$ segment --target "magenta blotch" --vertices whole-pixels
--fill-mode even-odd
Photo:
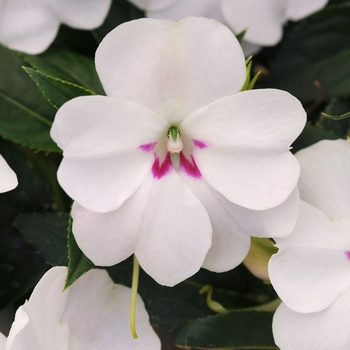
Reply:
[[[202,176],[194,160],[193,156],[191,156],[191,158],[192,162],[185,157],[181,151],[180,156],[180,168],[184,171],[185,171],[187,175],[197,179],[200,179]]]
[[[145,152],[149,152],[153,150],[155,147],[157,143],[158,142],[152,142],[154,143],[143,144],[138,147]]]
[[[208,144],[204,142],[199,140],[194,139],[192,140],[194,145],[195,145],[195,147],[202,149],[203,149],[209,146],[208,145]]]
[[[350,260],[350,251],[346,251],[345,253],[346,257]]]
[[[166,175],[171,169],[172,165],[170,157],[170,153],[168,152],[162,164],[160,164],[159,158],[157,154],[153,155],[155,156],[155,160],[152,167],[152,173],[154,178],[160,179]]]

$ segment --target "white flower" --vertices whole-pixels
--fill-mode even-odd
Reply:
[[[350,311],[350,142],[342,140],[332,141],[324,140],[295,154],[301,165],[301,174],[299,186],[302,202],[300,215],[293,233],[285,238],[275,239],[279,252],[271,258],[269,265],[269,273],[272,284],[283,302],[275,314],[273,328],[276,343],[283,350],[326,350],[330,349],[345,350],[350,349],[349,317]]]
[[[90,30],[99,27],[103,22],[107,14],[112,0],[0,0],[0,43],[10,48],[32,54],[39,54],[46,50],[55,38],[61,23],[77,29],[83,29]]]
[[[11,190],[15,188],[18,184],[18,182],[17,177],[15,173],[9,166],[3,157],[0,154],[0,193],[3,193]]]
[[[64,157],[57,174],[61,185],[76,202],[73,207],[73,233],[82,251],[97,265],[112,265],[120,262],[135,252],[142,268],[160,284],[174,285],[194,274],[202,266],[213,271],[221,272],[234,268],[243,260],[249,249],[251,235],[270,237],[273,232],[282,236],[289,234],[294,226],[299,208],[299,194],[295,189],[299,175],[299,164],[289,151],[289,145],[301,131],[305,123],[305,113],[299,101],[286,92],[270,89],[238,92],[245,81],[245,61],[240,45],[230,30],[214,20],[190,17],[180,21],[143,19],[123,24],[107,35],[96,52],[96,68],[108,97],[100,96],[79,97],[68,102],[57,113],[51,133],[52,137],[64,151]]]
[[[44,275],[35,288],[29,300],[17,310],[16,315],[7,339],[0,333],[0,349],[9,350],[117,350],[156,350],[161,348],[160,341],[151,327],[143,302],[138,295],[136,317],[138,336],[135,340],[130,333],[129,322],[130,288],[114,284],[105,270],[91,270],[81,277],[67,290],[63,291],[67,271],[66,267],[53,267]]]
[[[271,46],[276,44],[281,40],[283,33],[283,24],[290,20],[297,21],[324,7],[329,0],[199,0],[128,0],[145,11],[147,16],[152,18],[173,19],[181,19],[187,16],[201,16],[215,19],[226,25],[236,34],[248,29],[244,38],[243,47],[246,55],[254,53],[262,46]]]

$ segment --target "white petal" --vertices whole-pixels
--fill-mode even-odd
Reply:
[[[161,285],[172,286],[191,276],[199,270],[211,245],[212,229],[207,212],[203,206],[186,185],[178,173],[173,170],[160,179],[147,178],[143,185],[151,189],[140,228],[135,253],[142,268]]]
[[[244,227],[239,226],[230,214],[228,207],[231,203],[224,198],[206,182],[197,179],[193,179],[184,174],[183,178],[189,187],[204,206],[208,213],[213,230],[211,247],[206,255],[203,267],[211,271],[218,272],[223,272],[232,269],[240,264],[246,256],[249,250],[250,244],[250,238]]]
[[[276,311],[273,320],[273,333],[276,344],[283,350],[328,350],[332,349],[341,350],[346,350],[350,349],[350,335],[349,330],[350,316],[350,292],[349,289],[346,293],[339,297],[337,301],[325,310],[320,312],[304,314],[295,312],[289,309],[283,302]]]
[[[112,0],[58,0],[47,0],[56,16],[63,23],[74,28],[90,30],[99,27],[103,22],[106,17],[110,7]]]
[[[197,111],[180,124],[180,132],[189,139],[203,141],[206,147],[194,147],[192,153],[199,169],[205,179],[218,191],[235,204],[254,210],[262,210],[271,208],[284,202],[296,186],[300,171],[298,162],[290,152],[288,147],[303,129],[306,119],[306,114],[299,101],[285,91],[265,89],[246,91],[223,98]]]
[[[282,25],[285,21],[285,1],[277,0],[243,0],[223,0],[222,7],[224,16],[227,22],[236,34],[246,29],[247,29],[244,39],[249,42],[260,45],[275,45],[282,38]]]
[[[66,308],[63,317],[69,325],[70,333],[70,345],[69,349],[80,350],[113,350],[117,348],[121,350],[155,350],[161,348],[160,341],[149,323],[149,318],[141,298],[137,296],[136,313],[136,327],[138,335],[138,339],[133,338],[130,330],[129,321],[130,300],[131,290],[124,286],[114,284],[106,271],[94,269],[89,271],[68,289],[69,295]]]
[[[144,19],[123,23],[107,35],[100,45],[96,53],[96,67],[107,95],[136,102],[151,109],[164,116],[169,122],[174,124],[178,123],[199,108],[219,98],[232,94],[240,89],[245,79],[245,66],[243,53],[237,40],[228,28],[215,21],[203,18],[189,17],[179,21]]]
[[[128,258],[135,251],[136,241],[142,218],[150,191],[148,186],[141,185],[137,191],[128,199],[117,210],[106,213],[95,213],[84,208],[75,202],[72,209],[73,225],[73,233],[80,248],[89,259],[93,261],[95,265],[102,266],[109,266],[114,265]]]
[[[0,334],[0,350],[5,350],[6,340],[7,339],[1,332]]]
[[[292,309],[299,312],[310,312],[319,311],[327,307],[350,287],[350,235],[350,220],[343,219],[333,222],[325,215],[317,209],[306,203],[302,202],[300,215],[293,233],[288,237],[276,240],[279,252],[271,258],[269,265],[270,280],[281,299]]]
[[[168,124],[164,119],[145,108],[136,104],[111,98],[99,96],[89,96],[74,99],[65,104],[57,113],[51,132],[52,137],[64,151],[64,158],[58,171],[58,177],[60,184],[67,193],[84,207],[97,212],[106,212],[116,209],[128,198],[133,194],[143,181],[151,169],[154,159],[152,152],[146,152],[139,146],[154,142],[160,139],[166,139]]]
[[[250,43],[244,40],[241,42],[241,46],[243,50],[245,57],[249,57],[250,55],[254,55],[258,53],[262,48],[262,46],[260,45]]]
[[[179,2],[178,0],[128,0],[136,6],[145,11],[161,11],[173,4]]]
[[[15,173],[8,165],[4,158],[0,155],[0,193],[3,193],[11,190],[18,186],[18,182],[17,177]]]
[[[323,140],[311,146],[296,153],[296,156],[301,166],[301,173],[299,181],[299,186],[301,198],[321,210],[331,218],[336,219],[343,216],[350,219],[350,141],[340,140]]]
[[[297,186],[286,200],[286,201],[276,207],[265,210],[251,210],[231,203],[231,205],[226,205],[231,215],[241,227],[243,227],[250,236],[261,237],[273,237],[275,238],[288,236],[294,228],[299,214],[300,204],[299,192]]]
[[[65,322],[61,322],[61,317],[65,307],[68,293],[63,293],[63,288],[67,270],[65,267],[54,267],[45,274],[34,289],[29,301],[19,308],[16,314],[16,318],[11,328],[7,342],[7,350],[34,350],[38,349],[42,350],[51,348],[54,343],[57,349],[68,350],[68,335],[69,333],[68,326]]]
[[[53,13],[50,6],[46,0],[28,0],[24,2],[23,0],[12,0],[4,2],[1,9],[0,18],[0,42],[16,50],[23,51],[30,54],[38,54],[46,50],[56,36],[59,26],[59,21]]]
[[[225,20],[222,13],[221,8],[221,4],[222,0],[200,0],[202,1],[194,0],[178,0],[169,6],[163,9],[149,9],[147,12],[147,16],[153,18],[160,18],[167,19],[180,20],[188,16],[204,17],[214,19],[224,24],[225,24]]]
[[[296,21],[301,19],[321,9],[327,4],[328,0],[307,0],[309,1],[301,0],[286,0],[287,4],[286,17],[291,20]]]

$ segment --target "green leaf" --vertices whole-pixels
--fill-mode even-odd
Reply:
[[[66,281],[64,289],[66,289],[72,285],[75,281],[85,273],[95,266],[83,253],[78,246],[75,240],[74,236],[72,232],[72,218],[70,218],[68,228],[68,260],[69,258],[68,267],[68,272]]]
[[[342,4],[328,7],[321,11],[316,13],[296,26],[283,43],[275,58],[271,63],[270,78],[267,82],[267,85],[287,90],[300,99],[304,101],[312,101],[321,99],[325,90],[330,97],[342,97],[350,96],[350,7],[349,2]],[[314,81],[318,81],[323,91],[321,91],[315,87]]]
[[[63,105],[63,104],[71,99],[79,96],[90,95],[94,94],[92,91],[78,85],[47,75],[46,75],[39,71],[26,67],[22,67],[25,71],[36,84],[39,89],[41,90],[45,98],[57,109]]]
[[[17,53],[0,45],[0,77],[0,136],[11,141],[36,150],[41,150],[47,152],[61,152],[50,136],[50,130],[55,111],[43,97],[39,90],[33,87],[32,82],[22,68],[22,60],[18,57]]]
[[[4,307],[11,301],[15,301],[22,304],[30,291],[42,276],[48,268],[48,266],[43,258],[38,253],[33,246],[29,244],[12,223],[19,213],[32,213],[33,211],[42,212],[48,209],[52,203],[52,199],[46,188],[45,184],[41,183],[33,170],[33,167],[19,151],[19,147],[8,141],[0,140],[0,153],[6,160],[17,175],[19,182],[18,186],[14,190],[1,194],[0,199],[0,226],[1,230],[0,239],[0,308]]]
[[[14,222],[15,225],[28,242],[32,244],[47,261],[52,266],[67,266],[67,226],[69,215],[64,213],[60,213],[40,214],[36,213],[34,214],[21,214],[17,216]]]
[[[39,71],[44,74],[81,86],[97,94],[104,95],[105,94],[96,71],[94,61],[93,59],[73,52],[51,48],[41,55],[39,56],[34,56],[23,54],[20,55],[25,63],[34,69]]]
[[[202,349],[272,349],[278,349],[274,342],[272,332],[272,319],[273,313],[261,311],[237,310],[233,310],[214,316],[212,316],[189,322],[180,329],[175,341],[176,345],[181,348],[187,348],[192,347]]]
[[[244,39],[244,37],[246,33],[247,29],[245,29],[243,30],[237,34],[235,35],[237,39],[241,44]]]

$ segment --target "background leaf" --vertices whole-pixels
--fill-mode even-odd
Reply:
[[[45,100],[38,89],[33,89],[33,83],[21,67],[22,61],[16,52],[10,50],[0,45],[0,112],[0,136],[11,141],[36,150],[52,152],[61,152],[50,137],[49,133],[55,112],[54,108]]]
[[[45,212],[51,208],[52,202],[52,198],[47,189],[33,170],[32,166],[26,159],[20,148],[16,149],[10,142],[0,140],[0,154],[2,154],[11,167],[16,173],[20,184],[14,190],[1,194],[0,199],[0,225],[1,229],[0,236],[0,309],[12,302],[21,303],[49,267],[41,255],[39,255],[34,247],[30,245],[14,226],[13,221],[19,213]]]
[[[73,52],[51,48],[41,55],[40,56],[36,56],[21,54],[21,56],[26,65],[47,75],[81,86],[96,93],[96,94],[105,95],[105,94],[96,71],[94,61],[92,58]]]
[[[303,101],[312,101],[321,98],[322,94],[314,85],[315,80],[319,81],[322,87],[327,91],[329,96],[336,97],[345,97],[350,95],[350,5],[348,1],[343,4],[331,6],[309,17],[293,28],[280,47],[270,65],[270,76],[264,84],[288,91]]]
[[[273,313],[261,311],[234,310],[220,314],[200,319],[195,321],[191,321],[181,328],[175,340],[177,346],[188,349],[192,347],[202,349],[272,349],[278,349],[274,343],[271,326]]]
[[[16,217],[14,224],[25,238],[30,243],[37,249],[50,265],[55,266],[67,266],[67,226],[69,215],[64,213],[53,213],[41,214],[35,213],[33,214],[21,214]]]
[[[22,67],[29,76],[36,84],[37,86],[42,92],[45,98],[57,109],[61,107],[65,103],[71,99],[80,96],[88,95],[92,95],[93,92],[85,88],[75,84],[56,78],[44,74],[39,71],[33,69],[28,67]]]

